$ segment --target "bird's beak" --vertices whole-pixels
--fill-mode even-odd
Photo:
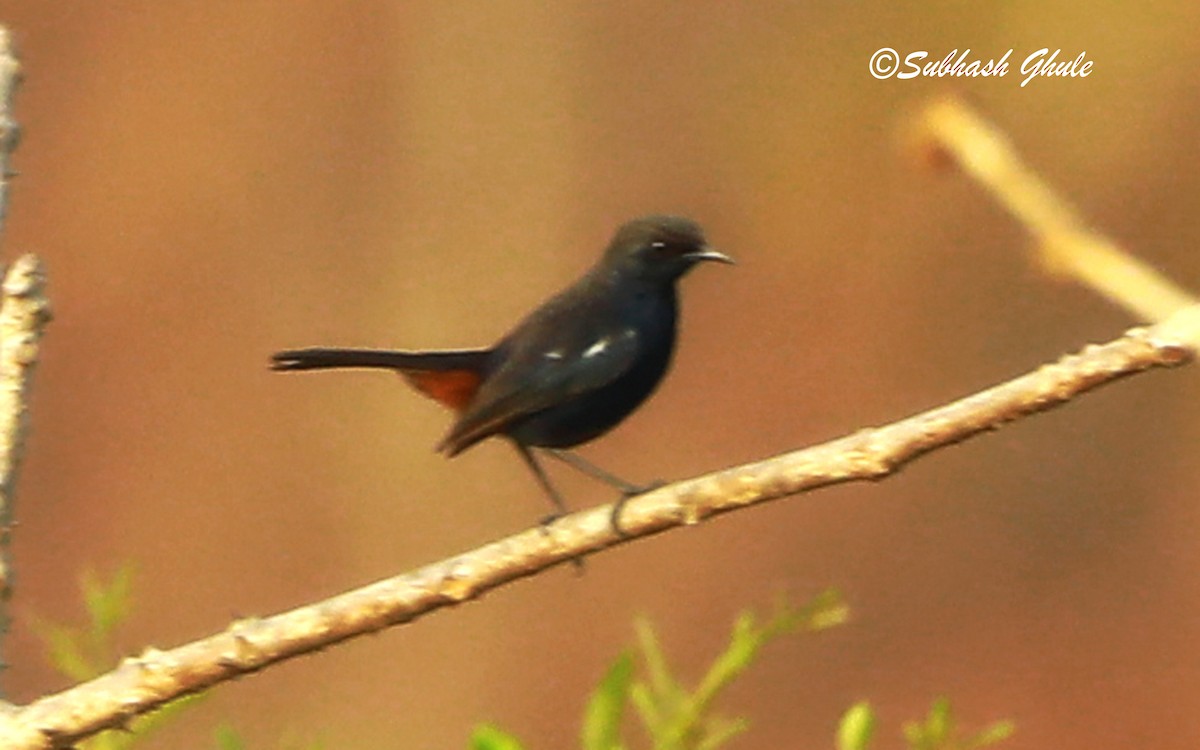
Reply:
[[[709,261],[714,261],[726,264],[735,264],[734,259],[706,245],[701,250],[686,254],[686,258],[694,262]]]

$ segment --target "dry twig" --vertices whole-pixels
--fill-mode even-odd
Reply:
[[[1125,252],[1114,242],[1090,228],[1080,215],[1025,164],[1004,134],[958,99],[949,98],[934,103],[926,110],[921,124],[935,149],[946,155],[990,192],[1033,236],[1038,243],[1041,264],[1052,273],[1076,279],[1128,310],[1139,320],[1149,322],[1162,320],[1183,308],[1197,303],[1196,299],[1139,259]]]
[[[0,237],[2,237],[7,213],[8,202],[9,180],[13,173],[10,167],[10,158],[19,138],[19,127],[13,116],[13,99],[20,80],[20,65],[15,53],[10,34],[5,27],[0,26]]]

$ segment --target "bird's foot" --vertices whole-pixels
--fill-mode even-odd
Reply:
[[[633,497],[651,492],[667,485],[668,481],[657,479],[649,482],[643,485],[629,485],[621,492],[625,501]]]
[[[539,527],[543,535],[549,536],[549,527],[554,523],[567,515],[567,511],[557,511],[543,517],[539,522]],[[583,557],[574,557],[569,560],[577,575],[582,575],[585,571],[585,565]]]
[[[628,536],[627,532],[620,526],[620,516],[630,499],[653,491],[667,485],[665,480],[653,480],[642,486],[629,485],[622,491],[621,496],[613,506],[610,516],[610,526],[616,535],[623,538]]]

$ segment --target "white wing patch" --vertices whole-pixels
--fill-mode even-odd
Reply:
[[[607,351],[614,342],[612,336],[604,336],[598,340],[582,352],[582,357],[586,359],[602,354]],[[636,331],[630,328],[623,329],[617,339],[616,343],[622,343],[627,340],[636,338],[637,334]]]
[[[589,358],[603,353],[609,346],[609,337],[603,337],[594,343],[582,353],[584,358]]]

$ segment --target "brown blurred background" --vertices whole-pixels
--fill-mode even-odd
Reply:
[[[426,347],[484,344],[591,263],[617,222],[653,210],[690,214],[742,265],[702,269],[684,283],[684,329],[674,372],[653,402],[584,454],[633,478],[680,477],[762,457],[895,419],[1007,378],[1135,323],[1095,295],[1031,271],[1023,231],[964,177],[922,171],[901,147],[906,122],[932,95],[961,91],[1009,132],[1028,159],[1103,229],[1186,286],[1199,289],[1200,99],[1195,95],[1200,5],[1183,1],[1120,7],[1016,2],[992,9],[949,3],[650,2],[3,2],[0,16],[21,43],[27,79],[17,105],[24,132],[4,256],[34,250],[46,256],[56,312],[33,400],[34,431],[18,496],[16,628],[5,644],[7,692],[19,702],[67,685],[47,665],[29,618],[77,619],[81,570],[136,562],[138,606],[125,645],[166,647],[219,630],[234,616],[273,613],[458,552],[531,523],[546,507],[509,447],[489,442],[450,463],[431,452],[449,418],[384,374],[274,376],[264,366],[273,349],[320,344]],[[679,670],[697,676],[740,609],[837,585],[855,606],[854,623],[822,637],[785,639],[733,691],[726,706],[754,720],[738,748],[829,747],[838,715],[857,699],[870,698],[883,718],[878,747],[899,747],[898,726],[944,692],[969,723],[1011,716],[1021,728],[1009,747],[1193,747],[1200,743],[1200,638],[1197,373],[1191,369],[1137,378],[926,460],[878,485],[849,486],[756,509],[601,555],[580,578],[565,569],[511,586],[478,602],[224,686],[153,746],[204,747],[224,719],[264,749],[287,737],[325,737],[332,748],[462,748],[474,723],[493,719],[538,748],[573,747],[585,697],[644,612],[658,623]],[[956,47],[1019,61],[1043,45],[1095,61],[1088,79],[1042,80],[878,81],[867,74],[870,55],[883,46],[941,57]],[[603,488],[557,473],[576,508],[612,499]]]

